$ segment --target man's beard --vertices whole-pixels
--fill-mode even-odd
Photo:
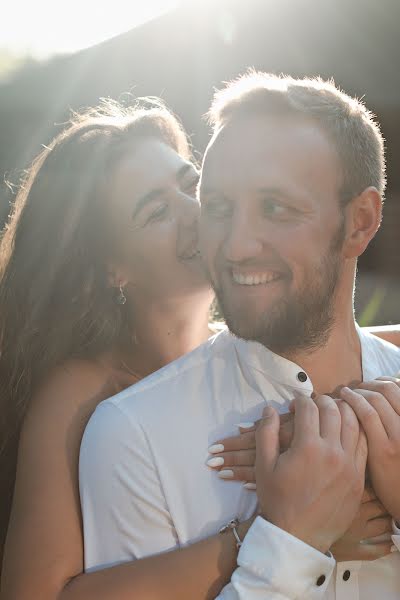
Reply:
[[[333,238],[327,252],[317,265],[310,266],[299,290],[287,297],[282,297],[266,310],[257,321],[248,318],[244,310],[233,311],[230,307],[225,294],[221,288],[214,284],[214,288],[222,313],[231,332],[235,335],[246,340],[257,341],[278,354],[287,355],[300,350],[311,350],[322,347],[328,340],[335,318],[334,312],[335,294],[341,270],[341,261],[340,250],[342,246],[345,232],[343,219],[341,224]]]

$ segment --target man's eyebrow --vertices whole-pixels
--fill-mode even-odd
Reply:
[[[282,189],[275,187],[264,186],[259,188],[258,189],[257,187],[256,192],[260,194],[269,194],[281,196],[287,196],[287,195]]]
[[[285,192],[279,188],[275,187],[262,186],[262,187],[257,188],[253,191],[258,194],[271,194],[275,195],[286,196]],[[219,190],[218,188],[202,183],[201,188],[202,193],[212,193]]]

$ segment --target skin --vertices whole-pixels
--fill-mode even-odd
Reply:
[[[194,168],[161,142],[148,139],[120,164],[111,183],[110,219],[116,240],[120,240],[118,263],[110,264],[110,286],[122,284],[128,300],[125,307],[136,321],[137,351],[129,355],[111,352],[95,361],[71,361],[57,368],[34,394],[21,434],[16,486],[1,583],[1,599],[14,600],[32,597],[47,600],[133,598],[212,598],[224,586],[235,566],[237,553],[233,536],[217,536],[192,547],[83,576],[83,548],[78,486],[79,448],[85,425],[99,402],[195,347],[209,337],[208,310],[213,296],[206,281],[200,261],[197,257],[196,221],[198,216],[198,205],[193,196],[198,176]],[[250,523],[240,524],[240,536],[244,536]],[[185,574],[176,582],[176,571]],[[139,375],[131,375],[129,368]]]
[[[337,561],[360,560],[375,560],[390,553],[392,541],[372,541],[375,537],[392,533],[392,515],[397,515],[399,498],[395,491],[399,488],[396,483],[400,469],[400,460],[396,432],[398,432],[400,420],[400,380],[393,378],[381,378],[375,381],[360,384],[360,388],[351,393],[345,388],[341,392],[340,396],[352,406],[360,420],[367,415],[371,422],[368,429],[370,440],[368,466],[373,487],[365,488],[358,511],[348,530],[330,549]],[[232,480],[256,482],[255,462],[256,450],[256,423],[252,426],[240,428],[241,435],[216,441],[224,447],[224,451],[213,454],[213,458],[220,458],[225,462],[215,470],[229,468],[233,473]],[[291,444],[293,436],[293,413],[280,415],[279,444],[281,452],[287,451]],[[378,407],[384,415],[389,411],[391,431],[395,434],[390,438],[382,430],[382,424],[374,414],[374,407],[368,404],[367,397],[371,398],[372,393],[379,401]],[[396,407],[394,416],[389,410]],[[374,416],[371,420],[370,413]]]
[[[397,346],[400,346],[400,325],[388,325],[384,326],[380,326],[368,327],[367,330],[376,335]]]
[[[369,447],[368,466],[370,479],[376,494],[389,513],[398,523],[400,519],[400,499],[399,495],[400,475],[400,379],[394,378],[379,378],[379,380],[366,384],[360,383],[354,391],[345,386],[341,391],[340,396],[353,409],[365,431]]]
[[[256,457],[256,477],[261,515],[270,522],[324,553],[328,551],[332,544],[345,533],[359,506],[364,488],[367,447],[365,435],[358,425],[356,416],[347,404],[338,405],[329,396],[319,396],[313,403],[305,396],[295,397],[294,435],[290,447],[281,454],[279,446],[279,415],[271,406],[264,409],[263,418],[256,431],[256,441],[261,445]],[[308,468],[312,458],[313,469]],[[292,492],[282,494],[288,488]]]
[[[187,163],[160,142],[149,140],[135,155],[122,162],[112,182],[113,204],[110,216],[116,239],[121,241],[119,260],[110,263],[110,284],[117,287],[121,284],[128,299],[127,306],[137,321],[138,350],[129,356],[111,353],[93,362],[71,361],[55,370],[35,393],[21,435],[16,489],[3,570],[1,597],[10,600],[31,597],[47,600],[133,598],[213,598],[228,580],[236,564],[236,551],[233,535],[217,536],[188,548],[82,576],[83,554],[77,471],[80,440],[88,419],[100,401],[135,382],[139,378],[124,369],[121,360],[140,377],[151,372],[195,347],[208,337],[208,308],[212,295],[205,281],[200,264],[190,258],[195,242],[196,205],[193,198],[196,176]],[[151,193],[151,199],[132,220],[132,214],[139,200]],[[250,523],[239,525],[239,533],[243,538]],[[177,582],[176,571],[182,575]]]
[[[117,168],[108,191],[114,200],[110,205],[110,223],[114,232],[116,261],[110,264],[110,277],[112,285],[123,287],[135,325],[136,352],[131,350],[124,362],[143,377],[179,356],[193,349],[208,337],[208,311],[213,295],[205,278],[204,267],[198,252],[197,225],[199,214],[199,205],[195,196],[199,175],[194,166],[181,158],[172,148],[157,140],[149,139],[140,142],[140,148],[127,153]],[[192,317],[194,309],[200,316],[195,321]]]
[[[341,223],[341,217],[337,205],[337,192],[339,184],[337,158],[331,144],[315,125],[303,119],[273,119],[247,118],[223,129],[208,150],[205,158],[201,183],[203,249],[211,280],[219,296],[228,325],[242,337],[256,339],[274,350],[276,341],[265,336],[265,330],[277,321],[283,326],[280,308],[285,300],[292,299],[307,306],[314,291],[315,281],[324,283],[327,257],[332,255],[331,244]],[[240,285],[234,278],[259,274],[277,278],[270,283],[258,285]],[[243,143],[238,146],[239,137]]]
[[[264,325],[276,316],[276,308],[288,298],[295,298],[304,292],[303,281],[309,281],[312,274],[320,271],[321,259],[329,250],[342,218],[338,194],[342,183],[341,173],[335,151],[331,143],[317,125],[304,118],[275,118],[248,116],[229,124],[221,129],[213,139],[205,155],[200,186],[200,198],[202,206],[201,228],[201,244],[211,281],[225,298],[228,311],[233,315],[233,325],[240,324],[234,331],[240,335],[260,329],[257,339],[262,339]],[[333,304],[334,325],[323,345],[315,348],[288,348],[279,352],[309,373],[317,393],[333,392],[339,385],[361,379],[361,352],[353,314],[353,291],[357,259],[363,252],[379,227],[381,216],[381,198],[375,188],[367,188],[349,204],[345,211],[345,235],[340,251],[340,272]],[[252,286],[239,285],[234,278],[235,274],[276,274],[281,275],[276,282]],[[259,190],[274,190],[274,194],[263,192]],[[335,371],[329,367],[335,363]]]
[[[280,315],[280,307],[290,299],[306,298],[304,282],[323,278],[323,259],[332,249],[332,242],[344,218],[343,240],[338,250],[337,263],[332,263],[332,269],[337,268],[336,293],[332,295],[332,311],[334,326],[318,345],[280,347],[279,353],[301,366],[309,373],[317,394],[333,394],[345,384],[361,380],[361,351],[354,321],[352,299],[357,258],[361,255],[378,229],[381,218],[381,198],[375,188],[368,188],[350,202],[343,213],[338,199],[342,181],[341,167],[334,147],[323,131],[314,123],[305,117],[246,116],[229,122],[214,135],[204,158],[200,189],[202,207],[201,230],[201,244],[209,274],[228,319],[229,326],[237,335],[255,339],[270,347],[268,333]],[[235,478],[251,482],[242,469],[244,465],[254,465],[254,445],[250,446],[248,462],[236,463]],[[242,285],[241,277],[258,278],[258,285]],[[289,477],[280,492],[291,494]],[[363,513],[362,518],[367,526],[371,513]],[[315,451],[309,457],[310,463],[319,458]],[[229,464],[226,455],[221,455],[225,460],[224,467]],[[263,491],[256,487],[259,498]]]

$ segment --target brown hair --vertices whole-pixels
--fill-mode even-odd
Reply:
[[[339,89],[330,81],[325,81],[320,78],[308,79],[296,79],[286,76],[279,76],[250,70],[248,73],[229,83],[221,90],[216,92],[208,117],[216,132],[235,118],[251,115],[272,115],[299,114],[313,119],[328,135],[335,145],[342,169],[342,178],[341,201],[345,204],[369,186],[374,186],[383,195],[386,183],[385,172],[384,141],[382,134],[373,114],[358,100],[349,96]]]
[[[130,324],[124,321],[124,312],[116,301],[115,289],[110,287],[107,266],[113,247],[104,209],[108,199],[104,191],[112,170],[127,151],[134,151],[134,144],[145,137],[155,137],[165,142],[186,158],[190,156],[188,140],[181,125],[159,100],[148,99],[127,109],[115,102],[105,100],[99,107],[74,115],[64,130],[37,156],[19,188],[0,247],[0,560],[7,527],[15,477],[17,447],[20,427],[33,392],[53,368],[71,357],[92,358],[114,347]]]

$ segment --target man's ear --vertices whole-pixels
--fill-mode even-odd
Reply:
[[[343,247],[343,251],[346,258],[356,258],[362,254],[379,229],[382,217],[382,210],[383,202],[380,194],[375,187],[368,187],[358,196],[353,199],[346,208],[346,238]]]

